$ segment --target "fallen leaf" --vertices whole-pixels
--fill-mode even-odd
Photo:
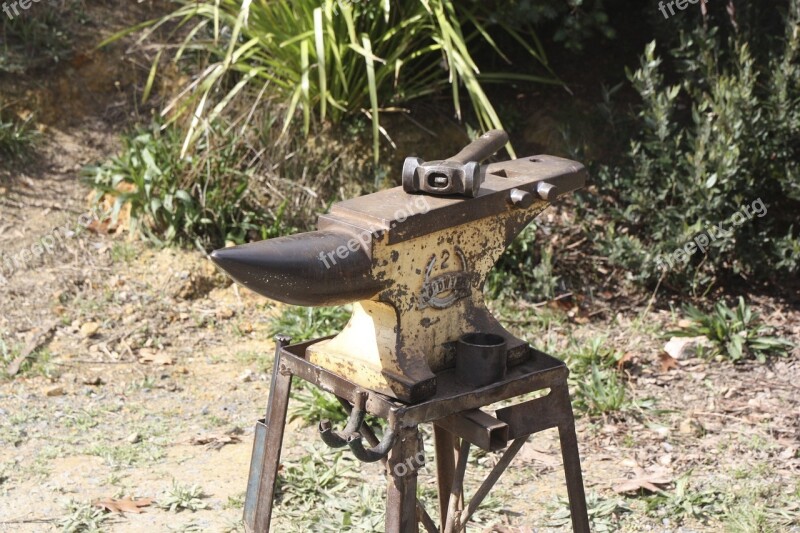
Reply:
[[[677,369],[678,365],[677,360],[667,353],[661,352],[659,355],[659,369],[661,373],[665,373],[672,369]]]
[[[33,337],[28,343],[17,358],[14,359],[7,367],[6,372],[10,378],[16,375],[27,358],[31,356],[36,350],[47,342],[58,324],[59,322],[55,321],[48,324],[37,333]]]
[[[107,498],[96,501],[93,505],[102,509],[117,513],[142,513],[141,507],[151,506],[152,500],[148,498],[142,498],[137,500],[133,500],[129,498],[125,498],[119,500],[111,498]]]
[[[46,396],[51,397],[60,396],[64,395],[65,391],[63,387],[61,386],[53,386],[55,387],[48,388],[45,392]]]
[[[138,361],[143,364],[152,363],[152,364],[166,366],[174,364],[174,358],[173,356],[162,351],[157,351],[147,348],[143,348],[140,352]]]
[[[673,480],[666,469],[659,467],[653,467],[649,473],[640,467],[636,467],[634,471],[634,478],[618,480],[618,483],[612,487],[615,493],[622,493],[637,492],[641,490],[646,490],[652,492],[663,492],[661,486],[670,484]]]
[[[623,356],[617,363],[617,371],[621,371],[627,366],[634,366],[636,358],[634,352],[626,352]]]
[[[236,427],[224,433],[210,434],[192,437],[189,442],[194,445],[204,445],[207,449],[218,450],[228,444],[233,444],[241,442],[241,438],[239,437],[243,432],[241,428]]]
[[[81,337],[88,338],[92,337],[97,334],[100,328],[100,324],[93,322],[88,322],[81,325],[80,330]]]

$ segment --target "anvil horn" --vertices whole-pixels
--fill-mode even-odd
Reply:
[[[314,231],[217,250],[211,253],[211,259],[237,282],[266,297],[293,305],[308,306],[326,306],[339,305],[374,297],[384,286],[370,278],[371,260],[363,244],[355,236],[343,231]]]

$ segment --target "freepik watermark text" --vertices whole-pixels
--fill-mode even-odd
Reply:
[[[0,254],[0,285],[8,283],[8,278],[18,271],[27,270],[32,263],[45,255],[53,255],[59,250],[73,251],[68,241],[72,239],[93,222],[100,219],[98,213],[90,211],[79,216],[76,223],[68,222],[62,226],[55,228],[32,244],[14,253],[8,254]]]
[[[4,1],[2,5],[2,9],[10,21],[21,14],[20,10],[26,11],[34,4],[41,2],[46,0],[15,0],[11,1]],[[48,0],[52,3],[55,3],[54,0]]]
[[[658,256],[656,260],[658,269],[662,271],[687,264],[693,254],[698,251],[704,254],[712,242],[728,239],[733,236],[733,230],[725,225],[737,227],[742,225],[756,216],[760,218],[767,214],[767,208],[760,197],[749,205],[745,204],[727,220],[715,226],[710,226],[696,235],[682,247],[676,248],[672,253]]]
[[[348,241],[346,245],[342,245],[333,250],[325,251],[321,251],[318,258],[324,265],[327,270],[337,264],[337,259],[342,260],[346,259],[350,254],[368,245],[372,237],[373,232],[383,230],[383,228],[370,228],[363,231],[359,234]],[[409,217],[415,214],[423,214],[430,211],[430,205],[426,197],[421,195],[415,195],[414,199],[410,200],[406,206],[397,210],[394,214],[394,220],[392,227],[404,222]]]
[[[700,3],[704,5],[708,3],[708,0],[671,0],[667,1],[660,1],[658,7],[665,19],[669,19],[670,17],[675,15],[675,7],[682,11],[686,10],[690,4],[696,4]],[[667,9],[670,13],[668,15]]]

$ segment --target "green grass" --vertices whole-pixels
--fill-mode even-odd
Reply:
[[[730,308],[722,301],[716,303],[710,313],[705,313],[692,306],[687,306],[684,311],[691,324],[670,334],[681,336],[706,336],[712,343],[711,357],[717,356],[735,363],[747,359],[753,358],[764,364],[769,355],[785,355],[795,346],[790,340],[772,335],[772,328],[764,324],[759,315],[740,296],[736,308]]]
[[[158,506],[171,512],[179,512],[183,510],[195,511],[206,508],[207,504],[202,500],[206,496],[199,485],[183,485],[174,480],[171,487],[158,499]]]
[[[594,364],[590,368],[588,376],[584,376],[579,380],[574,400],[576,407],[590,416],[597,416],[606,415],[623,411],[631,405],[626,386],[623,381],[615,370],[603,369]]]
[[[62,533],[100,533],[106,530],[105,522],[111,517],[105,511],[89,503],[81,502],[70,500],[65,506],[67,514],[58,521],[58,524],[61,529]]]
[[[4,111],[1,99],[0,101],[0,156],[14,160],[22,160],[29,155],[39,136],[34,124],[33,115],[24,120],[21,120]]]
[[[273,333],[289,335],[294,343],[335,334],[342,330],[349,319],[352,309],[350,305],[334,307],[307,307],[290,306],[285,308],[281,314],[271,319],[270,326]]]

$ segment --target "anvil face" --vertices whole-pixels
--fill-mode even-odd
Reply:
[[[426,399],[436,392],[436,373],[454,365],[454,344],[460,335],[471,332],[494,333],[507,339],[509,366],[526,360],[531,352],[527,344],[508,333],[486,309],[482,294],[485,278],[505,249],[527,224],[548,206],[550,199],[583,186],[586,174],[582,164],[545,155],[489,165],[480,192],[476,198],[430,196],[406,193],[399,187],[335,204],[329,214],[320,217],[319,231],[215,252],[213,259],[238,280],[262,294],[284,301],[315,305],[330,305],[351,298],[355,309],[347,326],[336,337],[313,344],[306,350],[309,360],[366,388],[412,403]],[[302,264],[284,269],[288,258],[302,256]],[[237,261],[238,250],[247,250],[247,259]]]

